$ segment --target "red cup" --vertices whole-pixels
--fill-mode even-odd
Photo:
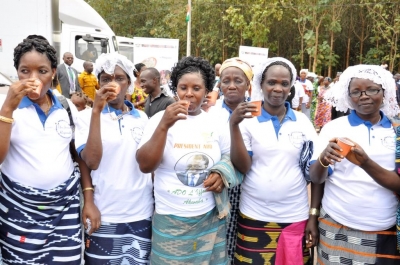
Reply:
[[[349,141],[344,138],[338,138],[337,140],[337,144],[339,145],[342,150],[343,151],[336,151],[340,154],[345,157],[349,152],[351,149],[351,148],[355,146],[352,142]]]
[[[109,83],[113,85],[115,89],[115,93],[119,94],[121,90],[121,89],[120,85],[116,82],[110,82],[112,83]]]
[[[252,116],[255,117],[260,116],[261,114],[261,105],[262,101],[260,100],[258,101],[251,101],[250,103],[255,105],[257,106],[257,110],[255,112],[251,112]]]
[[[43,87],[43,83],[38,79],[35,79],[34,82],[35,89],[26,96],[32,100],[36,100],[40,97],[41,91]]]

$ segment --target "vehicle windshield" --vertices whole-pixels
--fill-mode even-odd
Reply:
[[[88,61],[95,62],[98,57],[102,52],[101,41],[102,38],[94,37],[94,41],[92,42],[88,42],[82,39],[82,36],[76,36],[75,41],[75,45],[76,49],[75,52],[75,57],[85,61]],[[107,53],[110,52],[110,49],[107,43]]]

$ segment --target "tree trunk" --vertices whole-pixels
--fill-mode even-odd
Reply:
[[[318,49],[319,37],[319,26],[321,25],[319,25],[315,27],[315,44],[314,49],[315,47],[314,51],[313,66],[312,71],[315,73],[316,72],[317,62]]]
[[[331,76],[332,72],[332,60],[334,45],[334,34],[333,30],[331,31],[330,32],[330,55],[328,69],[328,75],[326,76],[331,77],[332,75]]]
[[[350,47],[351,41],[350,37],[348,37],[347,45],[346,58],[346,68],[350,67],[349,66],[350,51]]]
[[[363,53],[364,39],[365,41],[364,35],[364,31],[365,29],[363,25],[362,29],[360,41],[360,58],[359,63],[362,64],[363,62]],[[363,24],[364,26],[364,23]]]

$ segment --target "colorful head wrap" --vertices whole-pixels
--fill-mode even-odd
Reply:
[[[353,109],[350,96],[348,95],[349,91],[349,85],[352,79],[355,78],[367,79],[377,84],[381,85],[384,90],[383,104],[381,109],[387,116],[392,117],[396,115],[400,112],[396,98],[396,85],[392,75],[390,72],[377,65],[357,65],[348,67],[340,76],[339,81],[335,83],[331,89],[325,94],[324,98],[339,111],[345,112],[349,109]]]
[[[238,57],[234,57],[224,61],[220,68],[219,73],[220,71],[220,75],[222,74],[223,70],[229,67],[235,67],[240,69],[244,72],[250,82],[253,78],[253,71],[250,65],[250,64],[243,60]]]
[[[112,75],[114,74],[115,66],[117,65],[123,69],[130,78],[131,83],[129,87],[128,88],[128,93],[132,95],[133,91],[134,82],[136,79],[133,74],[133,72],[135,68],[132,62],[123,55],[122,55],[118,53],[114,52],[112,53],[104,54],[104,53],[99,56],[95,63],[94,68],[94,74],[96,77],[103,71],[108,74]]]

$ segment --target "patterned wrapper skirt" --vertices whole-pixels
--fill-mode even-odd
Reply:
[[[374,265],[400,265],[400,255],[396,248],[397,247],[396,228],[395,226],[387,230],[383,231],[367,232],[353,229],[344,226],[334,220],[322,209],[321,210],[319,221],[320,239],[318,250],[318,264],[325,265],[330,264],[334,265],[341,264]]]
[[[85,261],[85,265],[98,265],[102,264],[129,265],[149,264],[149,258],[151,246],[151,218],[129,223],[110,223],[102,222],[100,228],[91,235],[85,234],[85,252],[84,257]]]
[[[223,265],[228,264],[228,260],[226,250],[226,223],[225,219],[218,219],[218,213],[215,207],[214,209],[207,213],[196,217],[182,217],[171,215],[162,215],[155,213],[153,219],[152,247],[150,260],[152,265],[164,265],[168,264],[175,265],[187,265],[191,264],[202,265]]]
[[[227,247],[228,257],[231,263],[233,262],[236,245],[237,233],[237,221],[239,214],[239,206],[241,189],[241,185],[239,185],[227,190],[229,191],[228,192],[229,200],[231,206],[230,213],[231,216],[227,224]]]
[[[262,264],[277,265],[300,264],[312,264],[312,260],[310,257],[309,249],[305,245],[304,229],[307,221],[296,223],[278,223],[259,221],[250,218],[239,212],[237,235],[237,242],[234,263],[235,265]]]
[[[80,178],[79,169],[76,167],[70,178],[65,182],[54,188],[47,190],[42,190],[11,181],[8,177],[2,174],[0,190],[0,242],[3,264],[22,264],[27,265],[32,264],[60,264],[81,265],[82,235],[81,229],[79,196]]]

